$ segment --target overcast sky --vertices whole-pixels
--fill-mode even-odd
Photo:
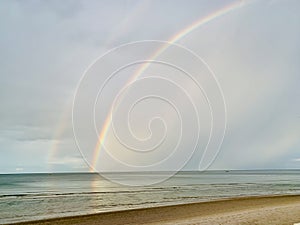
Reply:
[[[128,42],[144,40],[167,40],[200,18],[210,14],[234,1],[177,0],[167,1],[120,1],[30,1],[0,1],[0,100],[1,104],[0,117],[0,173],[23,172],[90,171],[75,143],[72,130],[72,109],[73,97],[80,78],[88,66],[98,57],[114,47]],[[296,0],[280,1],[271,1],[254,1],[198,27],[177,42],[199,54],[214,71],[223,91],[227,108],[227,129],[223,144],[217,157],[210,169],[300,168],[300,87],[300,2]],[[196,152],[184,169],[197,169],[201,152]]]

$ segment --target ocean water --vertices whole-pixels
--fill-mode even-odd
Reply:
[[[0,224],[67,216],[89,214],[100,212],[121,210],[146,207],[184,203],[207,201],[218,199],[242,196],[276,195],[285,194],[300,194],[300,170],[273,170],[264,171],[217,171],[195,172],[180,172],[166,181],[162,183],[150,186],[140,187],[132,187],[119,185],[111,182],[103,178],[97,174],[90,173],[48,174],[18,174],[0,175]],[[141,174],[125,173],[115,175],[122,179],[147,179],[153,176],[160,176],[162,173],[145,173]]]

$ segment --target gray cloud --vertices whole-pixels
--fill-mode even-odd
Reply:
[[[86,67],[97,57],[112,47],[125,42],[146,39],[167,39],[194,21],[225,4],[221,1],[208,2],[190,1],[188,5],[183,1],[162,2],[158,1],[66,1],[53,1],[4,1],[0,3],[1,26],[0,45],[0,145],[0,172],[11,172],[17,169],[24,171],[48,171],[50,163],[52,171],[86,169],[72,138],[71,109],[73,95],[78,81]],[[290,167],[299,168],[299,132],[300,118],[299,68],[300,50],[299,11],[300,5],[298,1],[282,2],[271,2],[259,1],[236,11],[195,30],[179,42],[202,56],[215,71],[223,88],[227,103],[228,115],[228,128],[223,147],[212,168],[286,168]],[[197,168],[199,156],[197,152],[186,168],[191,169]]]

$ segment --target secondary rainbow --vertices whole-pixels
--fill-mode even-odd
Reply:
[[[153,60],[157,57],[168,48],[169,44],[168,43],[174,43],[182,38],[197,28],[207,23],[239,8],[245,5],[247,3],[244,1],[237,1],[223,7],[215,11],[208,15],[197,20],[173,36],[168,40],[167,40],[167,44],[164,45],[153,54],[149,59]],[[96,168],[101,148],[104,143],[106,138],[107,132],[111,124],[111,118],[110,116],[112,112],[112,108],[111,107],[109,114],[108,114],[101,131],[95,148],[93,154],[92,162],[90,165],[90,172],[97,171]],[[143,64],[133,75],[129,80],[127,84],[133,81],[148,68],[149,64]]]

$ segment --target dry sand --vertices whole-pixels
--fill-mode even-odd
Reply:
[[[39,224],[43,225],[50,224],[58,224],[65,225],[74,224],[78,225],[97,224],[105,225],[142,224],[150,224],[154,225],[163,224],[198,224],[205,225],[226,224],[230,225],[239,224],[249,224],[253,225],[257,224],[266,225],[292,225],[295,223],[300,223],[300,195],[295,195],[291,196],[280,196],[258,197],[245,197],[201,203],[197,203],[141,209],[106,213],[102,213],[90,215],[61,218],[45,220],[33,222],[19,223],[23,225],[28,224]]]

